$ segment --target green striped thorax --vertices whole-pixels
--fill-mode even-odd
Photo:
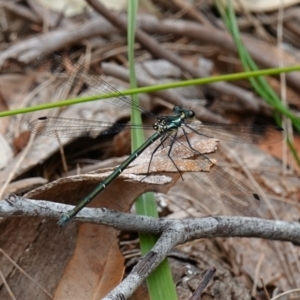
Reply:
[[[153,125],[153,129],[161,133],[177,130],[184,122],[184,121],[193,119],[195,116],[195,114],[193,110],[189,110],[185,109],[180,106],[175,106],[173,109],[173,113],[176,115],[170,116],[165,116],[157,117],[157,122]]]

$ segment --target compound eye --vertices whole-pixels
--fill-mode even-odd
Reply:
[[[153,128],[154,130],[158,130],[158,126],[155,124],[154,123]]]
[[[194,118],[195,116],[195,112],[191,110],[190,109],[188,116],[190,118]]]

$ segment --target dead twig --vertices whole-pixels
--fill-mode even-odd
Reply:
[[[216,271],[216,268],[214,267],[210,267],[207,271],[203,277],[202,281],[201,282],[196,290],[193,294],[190,300],[196,300],[201,299],[201,295],[203,292],[203,291]]]
[[[111,226],[117,229],[122,230],[145,232],[160,235],[160,237],[155,245],[150,252],[139,261],[127,278],[116,287],[105,299],[127,299],[147,277],[161,262],[175,246],[193,239],[220,237],[253,237],[273,240],[288,241],[299,245],[300,235],[300,224],[297,222],[287,222],[275,220],[265,220],[257,218],[243,217],[209,217],[198,219],[172,220],[173,219],[160,219],[119,212],[103,208],[99,209],[85,208],[75,217],[76,220]],[[68,211],[71,206],[47,201],[26,199],[12,195],[5,201],[0,201],[0,216],[34,216],[50,218],[59,218],[62,211]]]
[[[177,66],[182,70],[190,75],[195,78],[202,77],[206,77],[207,75],[197,68],[194,67],[190,64],[185,61],[179,56],[160,45],[157,41],[141,29],[136,29],[136,40],[154,56],[165,59]],[[211,89],[216,91],[221,94],[226,94],[239,99],[243,99],[244,106],[255,105],[257,110],[259,106],[258,102],[259,103],[258,99],[252,92],[248,92],[243,89],[228,83],[220,82],[216,82],[208,85]],[[109,10],[102,4],[98,1],[92,0],[86,0],[99,14],[103,16],[108,20],[115,26],[124,32],[126,29],[126,20],[116,15]],[[210,30],[210,35],[213,34]],[[143,29],[143,26],[139,27]],[[209,26],[208,30],[211,28]],[[221,33],[224,35],[224,32]],[[145,23],[143,22],[141,25]]]

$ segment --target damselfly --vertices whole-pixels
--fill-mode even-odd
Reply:
[[[156,132],[135,151],[102,182],[80,201],[75,208],[68,212],[63,214],[58,223],[62,227],[100,193],[117,177],[121,174],[128,165],[132,162],[146,149],[156,141],[160,139],[160,143],[149,157],[149,168],[154,154],[168,139],[171,140],[168,155],[178,170],[180,172],[172,158],[173,145],[178,142],[179,135],[185,139],[191,151],[197,155],[202,162],[213,166],[209,172],[200,172],[193,174],[193,178],[215,197],[239,210],[247,212],[255,210],[259,206],[260,197],[254,191],[213,163],[204,155],[194,149],[188,138],[189,133],[194,133],[200,136],[209,137],[231,142],[248,143],[260,143],[266,139],[271,143],[279,141],[284,137],[282,128],[257,125],[245,126],[226,124],[204,124],[193,120],[195,116],[194,111],[185,109],[177,105],[173,109],[173,115],[156,117],[154,114],[137,104],[132,104],[131,100],[118,91],[98,76],[90,74],[88,70],[79,63],[75,63],[63,56],[53,53],[45,53],[40,58],[40,63],[48,69],[58,79],[66,82],[71,86],[83,86],[87,83],[92,89],[93,93],[100,94],[114,94],[114,99],[105,100],[118,107],[133,108],[150,117],[156,119],[152,127]],[[55,137],[96,136],[120,131],[125,128],[139,128],[143,125],[131,124],[120,124],[116,125],[108,122],[54,117],[41,117],[29,124],[29,129],[39,135],[45,135]]]

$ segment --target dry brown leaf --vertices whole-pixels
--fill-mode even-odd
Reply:
[[[54,299],[72,300],[77,299],[101,299],[107,294],[122,280],[124,269],[124,259],[119,249],[117,236],[119,232],[113,228],[89,224],[82,224],[78,232],[75,250],[64,271],[63,276],[60,280],[55,293]]]
[[[8,185],[7,190],[6,188],[6,193],[10,194],[14,193],[17,194],[24,193],[38,186],[44,185],[44,184],[48,183],[48,180],[44,178],[40,177],[30,177],[32,178],[27,178],[14,181]]]
[[[100,299],[122,280],[124,270],[123,259],[118,246],[118,231],[109,227],[90,224],[82,224],[77,235],[76,245],[71,258],[68,262],[59,280],[54,299]],[[151,174],[158,174],[144,177],[148,170],[149,158],[149,153],[143,154],[106,189],[97,197],[93,200],[90,206],[109,208],[125,212],[129,211],[135,199],[140,195],[148,191],[154,191],[165,193],[173,186],[180,177],[174,165],[166,155],[167,147],[157,153],[151,165]],[[111,173],[111,170],[104,173],[96,173],[73,176],[62,178],[38,188],[26,194],[25,197],[75,204]],[[181,158],[174,161],[181,171],[200,171],[204,168],[209,171],[209,165],[201,163],[197,160],[182,158],[191,156],[191,151],[187,149],[181,153]],[[192,145],[206,152],[214,152],[216,145],[216,140],[203,140]],[[175,146],[174,151],[179,151]]]

